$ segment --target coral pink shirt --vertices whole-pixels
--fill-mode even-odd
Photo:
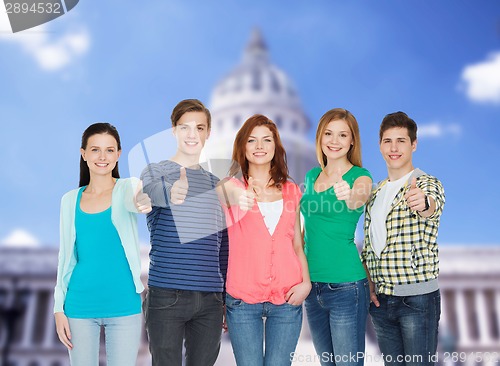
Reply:
[[[285,296],[291,287],[302,282],[302,268],[293,246],[294,231],[297,207],[302,196],[299,188],[295,183],[287,182],[282,186],[283,202],[283,210],[276,228],[272,236],[269,232],[256,202],[251,210],[247,212],[240,210],[239,206],[234,206],[229,209],[223,205],[225,209],[229,239],[229,258],[226,287],[226,291],[233,297],[250,304],[269,302],[278,305],[285,303]],[[232,181],[243,188],[243,183],[233,177]]]

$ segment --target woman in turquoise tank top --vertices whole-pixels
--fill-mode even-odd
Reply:
[[[96,123],[86,129],[82,137],[80,168],[80,187],[65,194],[61,200],[60,246],[56,288],[54,294],[54,312],[58,337],[68,349],[72,366],[99,366],[100,328],[105,327],[107,366],[135,366],[139,347],[142,321],[141,314],[141,293],[144,287],[140,279],[140,256],[136,218],[136,212],[145,213],[152,211],[149,197],[143,193],[140,181],[135,178],[119,179],[118,162],[121,152],[120,138],[115,127],[107,123]]]
[[[365,271],[360,259],[354,240],[356,226],[371,191],[372,181],[369,171],[361,167],[361,148],[358,124],[354,116],[347,110],[338,108],[326,112],[320,120],[316,135],[316,151],[320,167],[314,168],[307,173],[305,179],[305,191],[301,200],[301,212],[304,217],[304,231],[305,251],[309,267],[312,289],[305,302],[306,310],[314,345],[322,365],[364,365],[365,327],[369,304],[369,289]]]

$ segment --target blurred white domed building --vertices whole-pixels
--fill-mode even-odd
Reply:
[[[222,176],[228,173],[221,168],[230,159],[235,133],[247,118],[256,113],[264,114],[277,123],[288,155],[290,174],[300,184],[306,171],[317,164],[314,145],[305,138],[311,126],[303,111],[297,92],[288,76],[270,62],[267,48],[259,32],[255,30],[244,52],[242,62],[215,86],[210,105],[213,117],[212,138],[207,141],[205,154],[208,164]],[[57,338],[53,316],[53,290],[55,285],[58,249],[54,246],[50,247],[37,246],[33,239],[24,233],[14,231],[14,235],[0,246],[0,359],[9,358],[9,366],[69,366],[67,351]],[[440,326],[439,365],[500,365],[500,246],[440,246],[440,283],[442,302],[442,312]],[[306,322],[296,351],[297,359],[292,366],[319,365],[319,362],[299,361],[315,357],[308,328]],[[372,326],[367,333],[366,366],[382,365]],[[230,366],[235,365],[227,335],[223,339],[221,351],[216,366]],[[165,139],[163,134],[149,143],[144,143],[146,149],[150,147],[150,160],[157,161],[166,156],[163,151],[155,151],[154,146],[165,146]],[[146,366],[151,364],[145,333],[139,353],[137,365]],[[142,280],[147,283],[148,247],[143,247],[142,252]],[[142,158],[135,158],[139,175],[147,160],[142,156],[143,148],[139,143],[138,149]],[[100,365],[106,364],[102,352]]]
[[[237,132],[246,119],[255,114],[262,114],[268,117],[276,123],[286,150],[290,175],[298,184],[302,182],[307,170],[318,164],[316,159],[314,144],[308,141],[306,137],[311,125],[303,110],[297,91],[289,77],[281,70],[270,62],[268,50],[260,31],[254,30],[244,51],[241,63],[237,66],[214,87],[210,103],[210,108],[212,115],[212,136],[207,142],[205,150],[207,159],[230,159],[234,140]]]

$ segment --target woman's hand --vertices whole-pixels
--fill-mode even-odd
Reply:
[[[140,182],[137,187],[136,192],[134,199],[134,203],[139,213],[147,214],[148,213],[152,211],[152,207],[151,200],[148,194],[144,193],[142,189],[143,188],[142,183],[143,182]]]
[[[53,315],[55,316],[56,330],[59,338],[62,343],[70,350],[74,347],[73,346],[70,340],[71,340],[71,332],[70,330],[68,318],[66,316],[63,312],[57,312]]]
[[[312,286],[310,281],[304,281],[292,287],[286,294],[285,299],[288,304],[297,306],[301,305],[306,298],[309,294],[311,290]]]

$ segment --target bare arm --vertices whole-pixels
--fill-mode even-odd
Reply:
[[[370,195],[372,188],[372,179],[367,176],[362,176],[356,179],[351,190],[351,195],[346,201],[348,208],[352,210],[356,209],[364,205],[367,201]]]
[[[309,294],[311,290],[311,284],[307,261],[304,251],[304,246],[303,235],[301,231],[300,216],[300,207],[297,208],[296,216],[295,229],[293,243],[293,247],[301,265],[302,271],[302,282],[292,287],[288,292],[285,297],[288,303],[292,305],[300,305],[305,299]]]

